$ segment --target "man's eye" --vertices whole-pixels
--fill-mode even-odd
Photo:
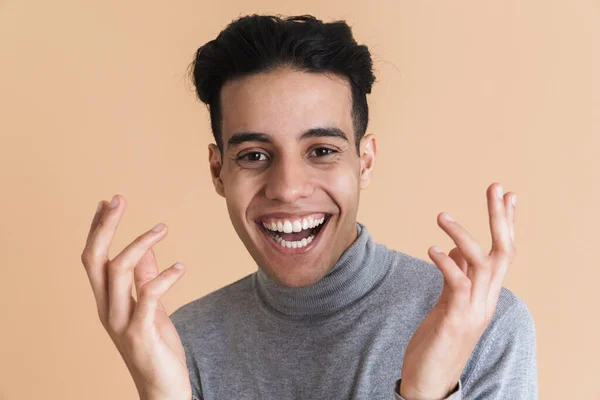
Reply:
[[[311,155],[318,157],[326,156],[330,154],[336,153],[336,151],[332,149],[324,147],[319,147],[321,148],[315,148],[311,153]]]
[[[240,161],[266,161],[267,159],[266,155],[264,153],[258,152],[249,152],[242,155],[237,158]]]

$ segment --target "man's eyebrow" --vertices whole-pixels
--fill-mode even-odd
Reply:
[[[348,138],[346,134],[339,128],[334,126],[328,126],[326,127],[321,127],[309,129],[300,136],[300,140],[309,138],[318,137],[331,137],[343,139],[344,141],[348,142]]]
[[[227,145],[229,147],[241,144],[248,141],[262,142],[267,143],[271,143],[272,141],[268,135],[262,133],[248,132],[239,132],[233,134],[229,139]]]
[[[318,137],[331,137],[343,139],[344,141],[348,142],[348,138],[344,131],[337,127],[333,126],[328,126],[326,127],[322,127],[312,128],[304,132],[299,138],[299,140]],[[269,135],[258,132],[237,132],[232,135],[227,142],[227,146],[229,147],[241,144],[248,141],[251,141],[267,143],[271,143],[272,141]]]

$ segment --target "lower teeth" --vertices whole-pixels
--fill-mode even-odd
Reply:
[[[281,246],[285,248],[302,248],[306,246],[311,243],[315,236],[316,235],[312,234],[308,237],[298,241],[287,241],[285,240],[280,236],[274,233],[270,233],[270,236]]]

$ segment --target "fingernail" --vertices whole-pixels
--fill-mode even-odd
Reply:
[[[102,208],[102,202],[101,200],[98,204],[97,208],[96,213],[99,213]]]
[[[498,185],[497,188],[497,195],[501,200],[503,197],[503,189],[501,185]]]
[[[431,249],[436,253],[440,253],[442,251],[436,246],[435,246]]]
[[[152,228],[152,231],[156,232],[160,232],[162,229],[164,225],[161,223],[160,223],[156,225]]]
[[[118,199],[117,195],[114,195],[110,204],[110,208],[112,209],[116,207],[118,204]]]
[[[183,269],[184,267],[184,265],[183,264],[178,262],[179,263],[176,263],[173,267],[177,269]]]
[[[454,220],[451,216],[446,213],[445,212],[443,216],[444,218],[445,219],[449,221],[454,221]]]
[[[516,204],[516,195],[513,195],[512,199],[512,203],[514,207]]]

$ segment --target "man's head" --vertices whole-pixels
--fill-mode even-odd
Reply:
[[[368,119],[367,95],[374,81],[371,58],[367,48],[355,43],[349,27],[343,22],[324,23],[310,16],[291,17],[284,20],[274,16],[251,15],[234,21],[214,39],[198,49],[192,71],[198,97],[209,106],[212,128],[216,143],[209,145],[210,168],[216,191],[225,198],[233,226],[254,260],[272,279],[285,286],[302,287],[315,283],[328,273],[343,252],[356,239],[356,221],[360,190],[368,185],[374,162],[376,149],[373,135],[365,135]]]

